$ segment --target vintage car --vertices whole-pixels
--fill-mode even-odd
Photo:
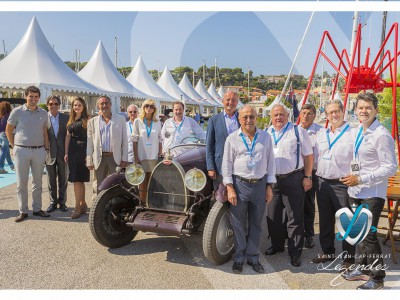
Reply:
[[[206,258],[216,264],[222,264],[228,261],[231,257],[233,249],[233,232],[230,220],[230,213],[228,204],[215,200],[212,181],[206,176],[206,148],[204,141],[191,137],[182,140],[181,144],[172,148],[163,160],[157,164],[152,173],[147,188],[147,196],[144,202],[140,200],[138,185],[144,181],[144,170],[138,165],[132,164],[125,169],[109,176],[101,183],[100,192],[94,201],[89,217],[91,233],[98,242],[106,247],[115,248],[129,244],[139,231],[160,233],[168,235],[189,235],[195,231],[203,230],[203,251]]]

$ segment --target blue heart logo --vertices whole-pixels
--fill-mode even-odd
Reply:
[[[354,213],[348,208],[342,208],[337,211],[335,215],[336,219],[336,224],[339,231],[337,234],[337,239],[341,241],[346,240],[350,245],[355,245],[361,242],[368,234],[371,230],[376,232],[376,228],[372,226],[372,214],[368,208],[368,204],[359,205]]]

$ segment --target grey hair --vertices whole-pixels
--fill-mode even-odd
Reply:
[[[257,116],[257,112],[255,108],[252,106],[248,104],[245,104],[241,109],[240,107],[239,114],[240,116],[245,109],[250,109],[255,116]]]
[[[277,103],[273,105],[271,109],[271,113],[273,111],[275,107],[280,106],[282,107],[287,114],[291,114],[290,113],[287,107],[282,103]]]
[[[329,100],[325,103],[324,107],[325,113],[327,108],[327,107],[332,104],[337,104],[339,105],[339,109],[343,112],[344,112],[344,107],[342,102],[340,101],[342,100],[336,99],[331,99],[333,100]]]
[[[134,104],[130,104],[127,108],[128,112],[130,108],[134,107],[138,110],[139,110],[138,106]]]

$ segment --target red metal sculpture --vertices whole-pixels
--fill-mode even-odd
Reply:
[[[309,94],[312,83],[318,62],[321,56],[337,71],[332,93],[332,100],[338,85],[339,75],[345,80],[345,86],[343,90],[345,94],[344,99],[344,106],[346,109],[349,93],[357,93],[367,90],[372,90],[376,93],[382,92],[384,88],[392,88],[392,135],[395,140],[398,150],[400,149],[396,103],[396,88],[400,87],[400,83],[397,83],[398,56],[400,55],[398,40],[399,36],[398,23],[394,23],[391,27],[374,60],[369,66],[370,48],[367,49],[365,60],[363,65],[361,65],[361,24],[358,25],[356,37],[350,59],[345,48],[340,54],[328,31],[324,31],[320,44],[302,104],[304,105]],[[340,63],[336,66],[322,49],[323,45],[326,40],[330,43]],[[387,82],[381,78],[381,74],[389,68],[390,72],[390,82]],[[393,35],[394,44],[393,49],[384,51],[386,45],[389,39]],[[398,158],[400,163],[400,151],[398,151]],[[384,53],[381,59],[379,57]]]

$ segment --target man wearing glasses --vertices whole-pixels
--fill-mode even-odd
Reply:
[[[184,116],[184,102],[176,101],[173,106],[173,118],[166,120],[162,128],[161,134],[163,141],[163,148],[162,152],[164,154],[171,148],[177,145],[181,144],[181,141],[188,137],[193,137],[201,139],[205,139],[205,133],[198,123],[192,118]]]
[[[46,162],[46,166],[48,181],[48,186],[50,198],[50,205],[47,210],[47,212],[52,212],[57,209],[57,205],[59,205],[60,210],[64,212],[67,211],[66,202],[66,193],[68,176],[67,175],[68,169],[64,160],[65,152],[65,141],[67,132],[66,128],[69,117],[64,114],[59,112],[59,108],[61,102],[58,96],[49,96],[47,99],[47,103],[49,120],[47,129],[50,143],[50,154]],[[58,180],[58,189],[57,186],[57,178]],[[58,196],[56,195],[58,190]]]
[[[134,120],[138,117],[138,108],[136,105],[132,104],[128,106],[127,111],[129,119],[126,123],[127,134],[128,138],[128,164],[132,164],[134,162],[133,145],[133,141],[132,137],[133,127]]]
[[[42,210],[42,183],[43,169],[47,152],[49,149],[49,144],[47,126],[48,128],[48,116],[46,111],[37,106],[40,99],[40,90],[34,86],[30,86],[25,90],[26,104],[16,108],[12,111],[9,117],[6,129],[6,134],[10,144],[13,148],[16,175],[17,177],[17,195],[20,215],[16,217],[15,222],[20,222],[24,220],[28,217],[28,189],[29,171],[31,168],[32,176],[32,207],[34,216],[45,217],[51,216]],[[15,128],[15,137],[13,132]]]
[[[97,181],[97,193],[99,193],[99,187],[102,182],[108,175],[116,172],[116,167],[119,166],[123,168],[126,166],[128,158],[128,139],[126,131],[126,125],[125,118],[118,114],[111,114],[111,99],[107,96],[100,96],[97,101],[97,105],[99,110],[99,115],[94,117],[88,121],[87,136],[87,153],[86,164],[89,169],[94,170]]]
[[[313,239],[314,233],[315,207],[315,198],[316,188],[318,184],[318,180],[315,173],[317,168],[318,157],[318,153],[316,145],[316,135],[323,127],[313,122],[315,121],[316,115],[316,107],[312,104],[305,104],[300,111],[300,126],[307,131],[311,140],[313,151],[313,157],[314,161],[313,166],[312,179],[313,187],[305,193],[304,206],[304,223],[305,245],[306,248],[314,248],[314,243]]]

